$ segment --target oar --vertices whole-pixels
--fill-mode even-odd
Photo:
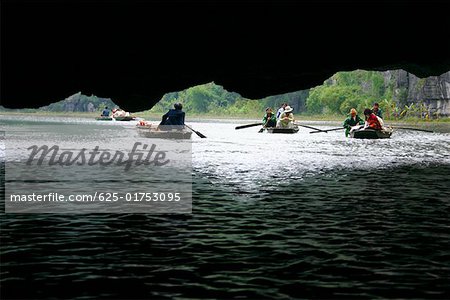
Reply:
[[[294,123],[295,125],[311,129],[318,131],[322,131],[321,132],[324,130],[317,128],[305,125],[297,124],[299,123]]]
[[[201,138],[206,138],[206,136],[199,132],[195,130],[189,126],[185,124],[185,126],[191,130],[195,133]]]
[[[405,127],[392,127],[396,129],[401,129],[408,130],[417,131],[428,132],[432,133],[434,132],[430,130],[420,129]]]
[[[235,130],[247,128],[256,126],[260,126],[264,124],[261,123],[253,123],[255,124],[251,124],[243,125],[235,127]]]
[[[340,128],[326,129],[328,130],[315,131],[309,132],[312,133],[326,132],[326,133],[330,131],[334,131],[346,129],[343,127],[338,127]]]
[[[268,120],[266,123],[262,124],[264,126],[257,132],[260,133],[265,132],[263,131],[267,128],[265,127],[268,123]]]

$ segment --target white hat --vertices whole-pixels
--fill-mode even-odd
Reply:
[[[291,106],[286,106],[284,110],[284,112],[289,112],[293,111],[293,108],[289,107]]]

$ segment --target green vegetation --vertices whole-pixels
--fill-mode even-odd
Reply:
[[[356,108],[360,115],[365,108],[371,108],[374,102],[378,102],[384,113],[384,118],[392,120],[403,119],[436,119],[440,117],[430,109],[424,102],[414,103],[408,100],[408,90],[404,87],[398,85],[395,73],[386,75],[384,72],[358,70],[350,72],[339,72],[334,75],[323,84],[312,89],[285,94],[272,96],[261,99],[247,99],[236,93],[226,91],[222,86],[210,83],[193,87],[180,92],[169,93],[165,95],[158,104],[149,111],[143,112],[145,114],[160,114],[166,112],[176,102],[182,102],[185,110],[192,116],[248,118],[260,118],[264,113],[265,107],[272,107],[275,111],[284,101],[292,106],[296,115],[301,115],[304,120],[308,116],[318,116],[322,119],[337,119],[347,115],[351,108]],[[415,93],[420,93],[426,79],[419,79]]]
[[[392,120],[421,119],[429,120],[439,118],[438,114],[422,101],[414,103],[408,100],[408,90],[404,87],[400,86],[396,86],[396,78],[385,78],[383,72],[357,70],[350,72],[339,72],[334,75],[322,85],[314,88],[310,90],[310,94],[306,102],[306,112],[310,114],[347,114],[351,108],[356,108],[358,112],[362,113],[365,108],[371,108],[374,102],[378,102],[381,108],[384,112],[384,118]],[[425,79],[419,79],[414,92],[419,95],[425,84]]]
[[[272,96],[257,100],[253,100],[243,97],[239,94],[234,92],[229,92],[219,85],[212,83],[195,86],[182,91],[165,94],[159,102],[151,110],[139,113],[144,115],[148,115],[165,113],[170,108],[172,108],[174,103],[179,102],[183,103],[183,109],[188,112],[190,116],[232,117],[249,118],[261,118],[266,107],[271,107],[276,109],[284,102],[289,103],[297,112],[304,108],[308,91],[301,91],[279,95]]]

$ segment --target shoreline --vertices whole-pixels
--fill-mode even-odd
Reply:
[[[418,129],[426,129],[444,133],[450,133],[450,117],[443,117],[443,118],[432,120],[425,120],[416,118],[412,118],[399,120],[394,120],[386,119],[385,124],[389,126],[405,126],[414,127]],[[209,123],[218,122],[230,123],[243,125],[247,123],[257,123],[261,121],[261,119],[254,116],[219,116],[208,114],[200,115],[196,114],[190,115],[188,114],[186,118],[187,123],[192,122],[196,123],[201,122]],[[3,117],[9,117],[6,119],[11,119],[11,116],[25,116],[48,117],[83,118],[89,119],[98,117],[99,113],[81,112],[70,113],[66,112],[16,112],[0,111],[0,119]],[[298,123],[335,126],[340,126],[345,118],[345,116],[332,115],[301,115],[297,114],[295,117]],[[140,113],[131,115],[153,122],[159,122],[161,115],[156,113],[148,114],[138,114]]]

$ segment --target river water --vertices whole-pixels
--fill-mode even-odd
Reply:
[[[450,134],[398,130],[387,140],[358,140],[345,138],[343,131],[311,134],[305,127],[293,135],[258,133],[258,126],[235,131],[236,121],[189,123],[208,138],[192,137],[192,214],[93,214],[71,215],[43,214],[1,214],[1,282],[3,298],[71,298],[80,299],[103,298],[421,298],[450,298]],[[26,116],[19,121],[2,116],[3,131],[25,131],[41,124],[70,124],[79,129],[96,122],[86,119]],[[125,125],[126,138],[131,142],[138,136],[133,124],[107,122],[103,125],[107,134],[123,134]],[[313,127],[330,128],[330,124],[310,123]],[[4,163],[2,163],[2,197],[4,201]],[[4,161],[5,145],[0,149]]]

